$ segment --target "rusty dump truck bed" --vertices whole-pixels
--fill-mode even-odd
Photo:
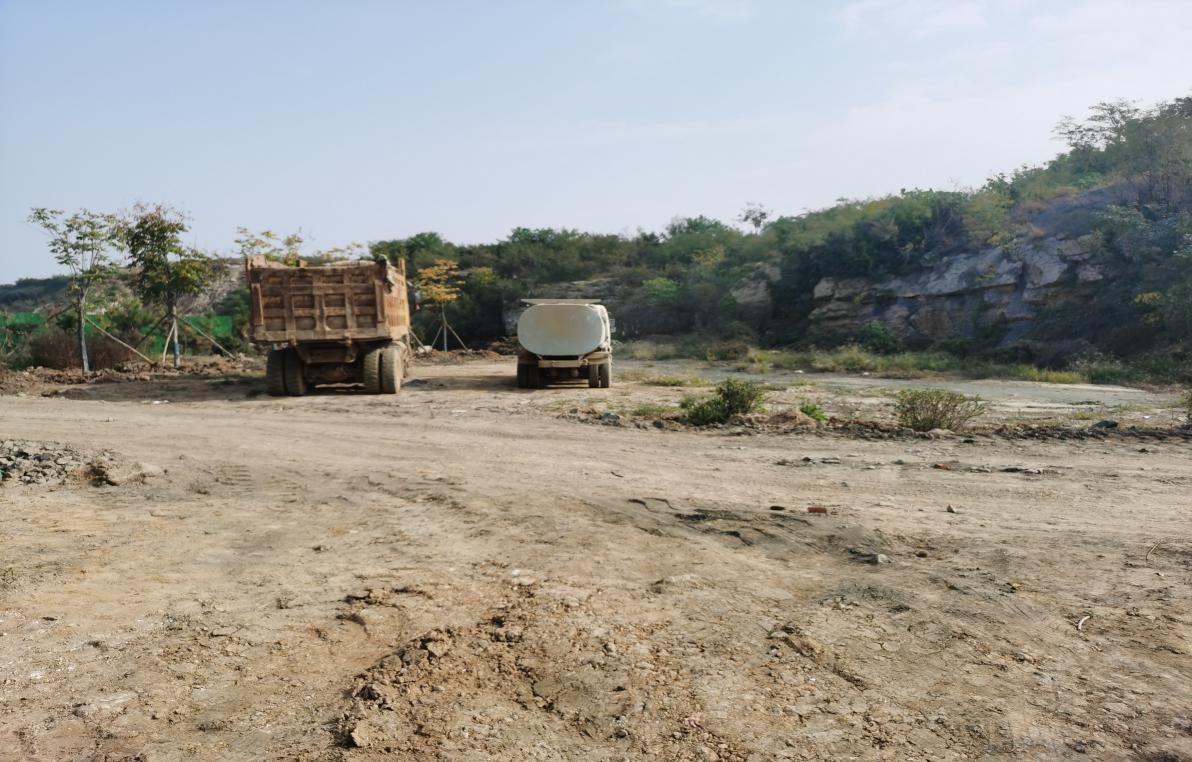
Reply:
[[[258,344],[300,344],[306,342],[370,342],[380,340],[399,341],[408,335],[410,322],[404,268],[395,267],[385,262],[357,262],[295,267],[253,256],[245,266],[251,301],[251,339]]]

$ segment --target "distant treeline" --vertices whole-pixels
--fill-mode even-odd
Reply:
[[[21,312],[34,310],[49,302],[60,299],[68,284],[69,277],[64,275],[45,278],[20,278],[13,284],[0,284],[0,312]]]
[[[649,308],[656,333],[697,333],[782,345],[811,341],[806,329],[815,284],[825,277],[860,277],[874,280],[942,262],[955,253],[993,246],[1010,247],[1047,233],[1030,227],[1030,217],[1054,200],[1121,183],[1132,184],[1136,203],[1100,209],[1094,246],[1096,256],[1130,275],[1112,284],[1097,323],[1136,324],[1142,339],[1115,351],[1188,343],[1192,330],[1192,98],[1181,98],[1146,109],[1121,101],[1097,104],[1083,122],[1065,117],[1055,131],[1068,148],[1047,164],[997,175],[981,187],[965,191],[907,190],[881,198],[843,200],[830,208],[794,216],[775,216],[761,207],[749,206],[733,224],[701,216],[677,219],[661,231],[625,236],[560,229],[517,228],[501,242],[459,246],[432,232],[371,244],[372,255],[408,261],[412,273],[441,259],[457,260],[465,274],[463,296],[452,310],[457,329],[468,338],[482,340],[504,335],[503,307],[546,284],[608,277],[624,300]],[[761,268],[774,275],[772,304],[762,309],[740,302],[731,292]],[[1077,321],[1067,339],[1086,330]]]

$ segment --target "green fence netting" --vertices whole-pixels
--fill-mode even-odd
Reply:
[[[0,314],[0,350],[6,353],[15,351],[21,347],[27,337],[44,329],[46,325],[45,318],[41,314],[30,312]],[[187,316],[179,319],[184,322],[220,341],[232,338],[235,333],[232,315],[209,315],[207,316]],[[142,350],[147,354],[162,352],[165,347],[165,334],[169,327],[164,325],[143,345]],[[208,342],[199,334],[181,327],[184,338],[200,343]],[[148,333],[154,326],[150,324],[141,327],[142,335]],[[93,314],[89,317],[102,325],[102,315]],[[87,325],[88,336],[96,333],[93,326]]]

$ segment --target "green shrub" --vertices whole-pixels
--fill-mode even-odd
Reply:
[[[1187,423],[1192,424],[1192,389],[1189,389],[1183,396],[1180,401],[1180,406],[1186,418]]]
[[[901,426],[918,431],[926,431],[937,429],[961,430],[973,419],[987,411],[987,405],[978,397],[969,397],[952,391],[937,389],[909,389],[901,391],[898,395],[895,410],[896,419]]]
[[[740,414],[748,414],[758,411],[764,402],[765,392],[761,385],[755,382],[727,378],[716,387],[716,394],[721,401],[728,416]]]
[[[761,385],[754,382],[729,378],[717,385],[714,396],[702,399],[690,398],[681,401],[681,407],[685,412],[685,419],[694,426],[701,426],[725,422],[736,415],[744,415],[758,411],[764,402],[765,392]]]
[[[863,326],[857,337],[861,345],[866,349],[883,355],[894,354],[904,350],[904,341],[885,324],[878,321],[871,321]]]
[[[799,409],[803,414],[813,419],[818,423],[822,424],[826,423],[828,419],[824,410],[817,404],[813,402],[805,400],[800,404]]]

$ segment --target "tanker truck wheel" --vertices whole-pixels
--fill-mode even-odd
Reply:
[[[609,361],[598,366],[599,368],[598,374],[599,386],[601,388],[608,388],[611,386],[612,374],[612,364],[610,359]]]
[[[372,394],[377,394],[381,392],[381,357],[383,350],[382,348],[376,348],[368,351],[363,358],[363,384],[365,393]]]
[[[304,396],[307,392],[307,384],[304,371],[304,362],[295,350],[291,349],[284,352],[283,374],[286,393],[292,396]]]
[[[402,356],[397,347],[389,346],[380,351],[380,392],[384,394],[396,394],[400,389],[403,376],[402,367]]]
[[[543,375],[540,369],[537,365],[526,365],[526,388],[536,389],[545,387]]]
[[[265,378],[266,392],[272,396],[284,396],[286,392],[284,376],[285,351],[273,349],[268,352]]]
[[[600,375],[600,365],[589,365],[587,369],[588,373],[588,382],[589,388],[601,388]]]

